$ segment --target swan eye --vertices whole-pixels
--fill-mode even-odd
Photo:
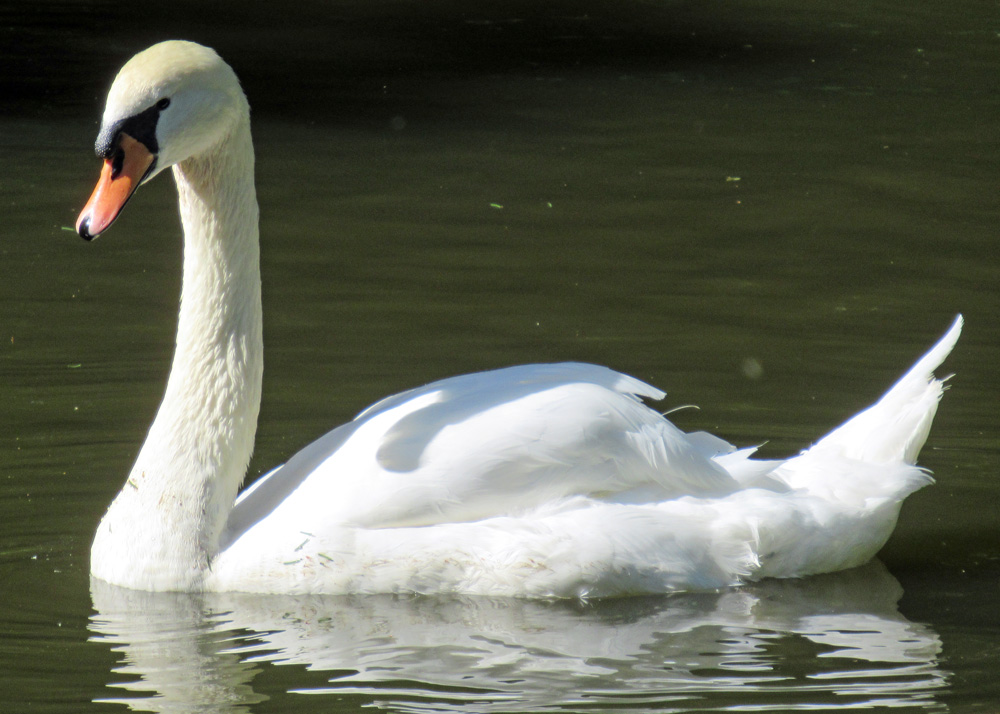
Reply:
[[[161,111],[169,107],[171,102],[170,98],[163,98],[156,103],[156,108]]]

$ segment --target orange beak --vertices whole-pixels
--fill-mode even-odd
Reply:
[[[127,134],[122,133],[118,152],[105,160],[99,181],[76,223],[76,229],[80,236],[89,241],[96,237],[110,226],[147,173],[155,160],[155,156],[144,145]]]

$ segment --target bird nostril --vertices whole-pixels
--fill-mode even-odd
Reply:
[[[111,159],[111,165],[112,169],[111,178],[113,180],[119,176],[123,168],[125,156],[124,150],[119,146],[115,151]]]

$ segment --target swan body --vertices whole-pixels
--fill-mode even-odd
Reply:
[[[112,85],[96,146],[105,169],[76,227],[88,240],[107,228],[138,186],[169,165],[175,177],[185,238],[182,296],[175,355],[163,401],[126,483],[101,521],[92,548],[91,573],[101,581],[142,590],[346,593],[383,592],[457,593],[541,597],[588,597],[724,587],[766,577],[794,577],[852,567],[871,559],[892,532],[903,498],[932,480],[913,463],[928,433],[943,387],[932,375],[957,342],[962,318],[880,401],[792,459],[765,462],[707,433],[684,433],[643,402],[663,398],[661,390],[607,368],[583,364],[528,365],[446,379],[381,401],[308,446],[238,495],[253,446],[263,376],[257,211],[247,102],[232,71],[211,49],[175,40],[156,45],[129,60]]]

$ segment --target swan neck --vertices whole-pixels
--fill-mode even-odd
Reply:
[[[248,464],[253,446],[260,403],[263,360],[258,215],[253,176],[254,160],[248,119],[212,150],[173,167],[184,234],[182,292],[175,351],[165,395],[127,483],[105,517],[94,545],[92,571],[103,579],[145,589],[195,589],[219,547],[220,538]],[[132,574],[105,577],[100,571],[100,560],[132,562]],[[118,538],[130,539],[126,546]]]

